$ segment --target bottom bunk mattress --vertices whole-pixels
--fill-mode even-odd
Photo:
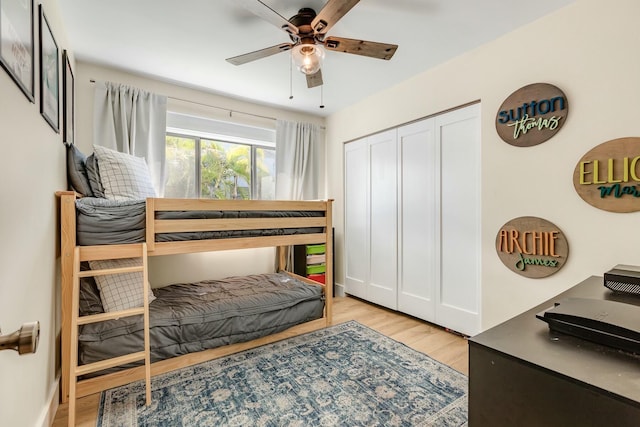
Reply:
[[[149,304],[150,322],[150,349],[152,362],[230,344],[247,341],[282,331],[292,326],[323,317],[324,297],[322,287],[305,283],[286,273],[273,273],[204,281],[188,284],[176,284],[152,290],[156,299]],[[79,330],[79,364],[86,364],[142,350],[143,336],[143,316],[134,316],[81,326]],[[99,292],[92,281],[84,279],[81,285],[80,306],[81,315],[95,314],[101,311]],[[136,365],[135,363],[101,372],[105,373]]]

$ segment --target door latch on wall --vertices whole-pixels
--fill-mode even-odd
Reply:
[[[38,345],[40,329],[38,321],[23,324],[20,329],[11,334],[5,335],[0,335],[0,350],[5,350],[9,349],[16,350],[20,355],[32,353],[35,353]]]

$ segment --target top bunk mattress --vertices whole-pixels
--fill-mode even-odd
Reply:
[[[100,198],[86,197],[76,200],[77,244],[83,246],[109,244],[139,243],[145,241],[146,200],[135,200],[119,201]],[[283,228],[260,230],[236,230],[166,233],[156,234],[155,242],[183,241],[241,237],[250,237],[320,233],[324,232],[323,227],[307,227],[305,228]],[[211,219],[234,218],[276,218],[323,217],[323,211],[213,211],[180,211],[158,212],[156,219]]]

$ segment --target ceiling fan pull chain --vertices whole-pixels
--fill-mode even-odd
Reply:
[[[319,108],[325,108],[325,107],[323,99],[323,91],[324,85],[322,85],[321,87],[320,85],[321,91],[321,102]]]
[[[289,99],[293,99],[293,86],[292,82],[293,68],[293,62],[292,58],[289,62],[290,66],[290,94]]]

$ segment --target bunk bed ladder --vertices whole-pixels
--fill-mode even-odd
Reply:
[[[148,301],[149,295],[147,257],[147,243],[137,244],[110,245],[100,246],[76,246],[74,252],[73,263],[73,283],[71,313],[71,356],[70,354],[68,425],[75,426],[76,388],[79,376],[137,361],[144,360],[145,370],[146,404],[150,405],[151,401],[149,325],[149,310]],[[89,364],[78,366],[78,326],[86,324],[95,323],[135,315],[143,315],[144,323],[144,349],[141,351]],[[143,288],[144,306],[120,311],[84,316],[79,316],[79,298],[80,278],[94,276],[126,273],[143,272]],[[142,265],[138,267],[126,267],[97,270],[80,271],[81,261],[132,258],[142,257]]]

